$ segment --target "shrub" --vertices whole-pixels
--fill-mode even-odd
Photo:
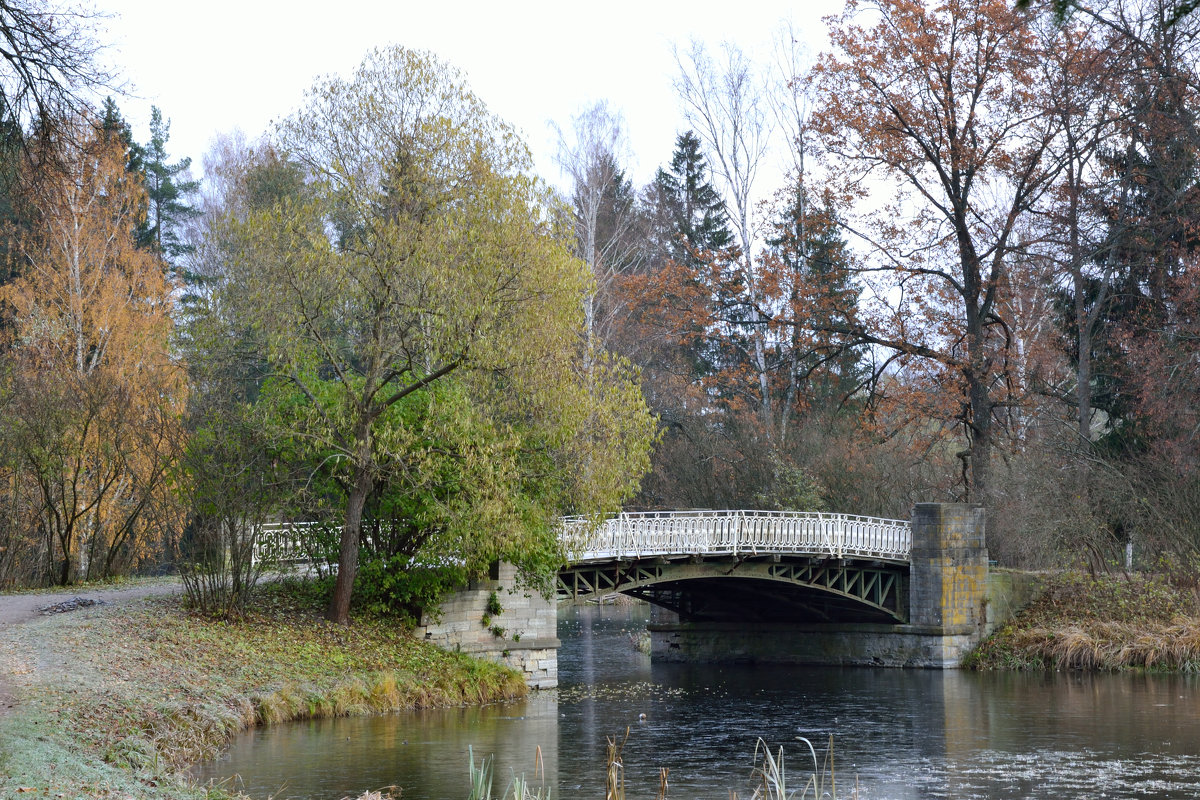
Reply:
[[[356,579],[355,602],[357,608],[367,614],[379,616],[397,616],[413,625],[420,621],[422,613],[436,609],[445,596],[466,583],[466,576],[460,567],[429,567],[413,566],[407,556],[394,556],[390,558],[368,560],[361,566]]]

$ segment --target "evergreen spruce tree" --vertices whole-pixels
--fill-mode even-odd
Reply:
[[[169,163],[166,145],[169,140],[170,120],[164,120],[159,107],[152,107],[150,127],[151,139],[144,147],[144,170],[149,206],[146,220],[138,234],[139,244],[159,252],[167,263],[174,268],[179,257],[190,252],[192,247],[183,240],[180,229],[184,223],[198,215],[199,211],[189,204],[188,197],[198,189],[199,182],[186,177],[192,159],[184,158],[174,163]]]
[[[687,269],[698,286],[703,284],[718,317],[735,321],[740,317],[736,299],[740,295],[735,260],[728,257],[735,245],[722,198],[709,182],[709,172],[700,140],[691,130],[679,135],[669,167],[658,169],[651,194],[658,206],[654,215],[664,229],[658,235],[664,258]],[[697,377],[709,376],[738,358],[733,336],[711,337],[697,329],[692,332],[688,356]]]
[[[601,259],[612,259],[616,262],[604,265],[611,272],[620,274],[628,271],[639,258],[633,239],[637,197],[631,182],[611,152],[603,152],[588,172],[595,175],[594,182],[602,188],[601,194],[595,217],[595,237],[597,248],[605,251],[597,254]],[[578,214],[584,202],[581,196],[581,187],[577,187],[574,202]],[[581,241],[579,248],[584,248]]]
[[[126,172],[142,175],[144,171],[144,149],[134,141],[131,127],[122,115],[114,99],[110,96],[105,99],[98,124],[103,142],[107,144],[114,137],[120,141],[126,152]]]
[[[677,263],[695,265],[699,254],[707,251],[714,252],[730,247],[733,239],[722,199],[709,182],[707,165],[699,138],[690,130],[678,136],[675,150],[668,169],[659,168],[655,180],[659,197],[672,224],[674,236],[669,237],[669,254]]]
[[[815,213],[804,186],[800,184],[774,224],[775,235],[766,241],[780,264],[783,284],[788,286],[787,312],[797,333],[789,344],[793,352],[792,365],[799,390],[811,405],[829,406],[843,401],[861,385],[866,376],[865,346],[849,346],[837,331],[851,329],[860,291],[850,279],[847,243],[839,233],[832,209],[827,207]],[[799,329],[811,332],[801,338]]]

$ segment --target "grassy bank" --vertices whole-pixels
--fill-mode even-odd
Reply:
[[[1158,574],[1108,575],[1091,576],[1080,573],[1065,573],[1049,580],[1044,594],[1017,617],[980,644],[964,663],[968,667],[978,669],[1073,669],[1098,670],[1145,669],[1171,671],[1200,671],[1200,597],[1194,572],[1164,570]]]
[[[205,797],[205,791],[180,785],[179,770],[186,764],[213,756],[229,736],[251,725],[307,718],[487,702],[519,696],[526,692],[522,677],[499,666],[439,650],[386,622],[359,620],[347,628],[323,622],[310,597],[287,587],[271,587],[271,594],[257,612],[237,622],[216,622],[187,613],[176,596],[90,608],[45,618],[10,631],[0,645],[0,669],[8,670],[21,703],[0,721],[0,796],[128,798]]]

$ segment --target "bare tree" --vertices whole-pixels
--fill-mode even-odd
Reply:
[[[573,118],[570,135],[555,125],[558,141],[557,161],[572,183],[570,203],[574,218],[576,237],[576,255],[587,263],[596,284],[585,300],[585,323],[589,343],[602,347],[607,344],[614,321],[621,316],[623,304],[615,285],[620,276],[636,269],[644,257],[639,239],[634,234],[637,224],[636,198],[623,166],[627,149],[621,114],[611,111],[605,101],[599,101]]]
[[[774,90],[767,93],[767,98],[779,126],[788,138],[787,151],[791,160],[791,181],[794,191],[794,243],[797,251],[795,261],[800,270],[808,267],[812,257],[812,228],[809,217],[809,192],[807,180],[807,156],[809,144],[811,108],[806,84],[800,77],[808,68],[805,51],[789,22],[777,32],[775,43]],[[803,327],[799,320],[793,319],[788,327],[787,383],[781,412],[779,438],[781,444],[786,441],[791,416],[788,412],[797,402],[804,336]],[[788,303],[791,309],[799,306],[799,275],[790,280]]]
[[[1011,261],[1018,252],[1021,223],[1036,212],[1059,171],[1049,151],[1058,130],[1037,66],[1045,59],[1041,42],[1031,33],[1027,17],[1000,0],[972,3],[955,1],[932,10],[903,0],[851,3],[830,31],[835,51],[822,57],[815,68],[814,85],[823,106],[813,125],[825,152],[841,171],[847,197],[877,195],[891,183],[893,202],[861,213],[858,223],[846,226],[869,251],[858,273],[862,281],[875,280],[876,307],[854,324],[833,326],[863,344],[891,352],[898,363],[930,369],[936,387],[958,385],[952,414],[963,427],[968,447],[962,451],[964,488],[969,497],[985,501],[989,495],[988,470],[998,432],[994,419],[1014,402],[1009,375],[1012,325],[1004,313]],[[878,21],[865,28],[857,15],[866,6]]]
[[[79,113],[88,105],[86,92],[92,88],[110,86],[116,76],[98,62],[103,47],[95,41],[93,29],[97,15],[76,7],[55,7],[45,0],[0,0],[0,111],[24,127],[38,125],[44,126]]]
[[[777,31],[774,46],[775,60],[770,78],[772,84],[771,91],[766,92],[766,98],[778,125],[787,139],[787,152],[791,160],[794,173],[801,178],[805,175],[808,141],[810,134],[811,102],[807,86],[802,76],[809,70],[811,60],[792,26],[788,23]]]
[[[767,148],[771,130],[766,112],[763,87],[748,57],[736,46],[728,43],[722,47],[723,61],[717,63],[701,43],[693,42],[686,53],[674,52],[680,72],[675,87],[684,105],[685,115],[704,143],[712,170],[722,184],[726,210],[738,238],[737,267],[747,295],[751,327],[751,356],[758,386],[762,418],[769,436],[773,428],[765,323],[759,278],[755,263],[758,223],[755,217],[755,185],[759,167]]]

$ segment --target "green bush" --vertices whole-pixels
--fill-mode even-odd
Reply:
[[[359,610],[369,615],[398,617],[412,624],[419,623],[422,613],[436,609],[445,596],[466,583],[466,577],[462,569],[453,567],[428,568],[412,566],[407,556],[396,556],[386,559],[373,559],[362,563],[355,582],[354,603]]]

